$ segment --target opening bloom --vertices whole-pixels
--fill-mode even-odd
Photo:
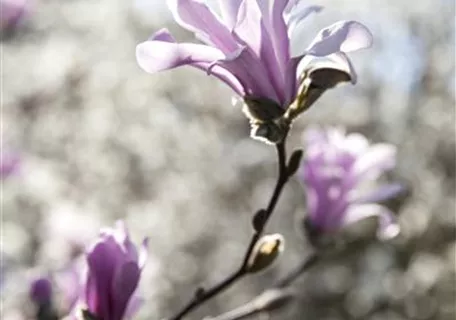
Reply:
[[[78,308],[83,305],[83,312],[86,318],[117,320],[126,319],[138,307],[139,297],[134,296],[147,255],[147,239],[144,240],[142,245],[138,251],[134,244],[130,241],[128,232],[124,223],[119,221],[116,229],[107,229],[102,231],[99,238],[93,246],[88,250],[87,257],[88,270],[85,284],[81,299],[82,300]]]
[[[394,215],[385,207],[376,203],[394,196],[403,189],[399,184],[389,184],[366,191],[366,187],[377,179],[383,172],[391,169],[395,166],[396,158],[396,148],[389,144],[376,144],[370,145],[364,136],[354,133],[346,135],[343,131],[333,128],[326,130],[310,129],[305,133],[306,149],[299,175],[300,180],[304,183],[307,199],[307,223],[311,230],[317,233],[328,233],[337,231],[349,224],[371,216],[377,216],[379,220],[378,236],[382,239],[394,238],[399,232],[399,227],[395,222]]]
[[[200,69],[218,78],[232,88],[246,102],[249,118],[255,122],[271,121],[281,117],[285,111],[296,98],[301,85],[298,81],[298,64],[304,56],[308,57],[303,66],[307,76],[319,69],[333,69],[347,74],[347,80],[356,81],[355,73],[345,53],[368,47],[372,44],[372,35],[364,25],[355,21],[340,21],[321,30],[303,53],[292,57],[290,50],[290,37],[296,26],[311,13],[321,11],[321,6],[301,7],[298,0],[219,0],[221,15],[217,14],[201,0],[168,0],[168,5],[176,21],[183,27],[193,32],[204,44],[178,43],[166,29],[159,30],[146,41],[137,46],[136,55],[139,66],[147,72],[152,73],[177,67],[187,65]],[[326,80],[320,82],[317,86],[329,87]],[[308,92],[308,83],[303,88]]]

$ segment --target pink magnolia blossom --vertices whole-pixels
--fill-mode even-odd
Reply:
[[[378,237],[385,239],[395,237],[399,232],[399,227],[395,221],[394,214],[385,207],[377,203],[397,195],[403,188],[397,184],[389,184],[366,191],[367,184],[371,184],[384,172],[395,167],[396,160],[396,149],[393,145],[382,143],[370,145],[365,137],[356,133],[345,135],[343,131],[333,128],[326,130],[310,129],[305,133],[306,149],[299,176],[305,187],[307,202],[307,223],[311,230],[321,233],[326,233],[336,231],[349,224],[371,216],[376,216],[379,220]]]
[[[166,29],[159,30],[146,41],[137,46],[136,55],[139,66],[147,72],[152,73],[185,65],[192,66],[218,78],[229,86],[240,96],[244,98],[265,100],[276,104],[279,108],[286,109],[296,98],[298,92],[297,65],[304,56],[310,57],[319,64],[321,58],[330,61],[333,69],[346,71],[353,83],[357,80],[353,69],[345,53],[368,47],[372,44],[372,35],[364,25],[355,21],[339,21],[321,30],[303,53],[295,57],[290,54],[290,30],[311,13],[320,11],[322,7],[314,6],[303,8],[296,5],[298,0],[220,0],[221,15],[216,14],[213,10],[200,0],[171,0],[167,2],[175,19],[181,26],[194,33],[203,44],[177,42]],[[313,61],[309,61],[309,66],[315,67]]]

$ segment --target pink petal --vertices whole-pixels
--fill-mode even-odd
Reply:
[[[137,264],[134,262],[129,262],[124,264],[117,269],[113,279],[111,290],[112,294],[112,320],[122,320],[125,314],[127,307],[129,301],[137,287],[139,281],[140,275],[140,271]]]
[[[286,18],[286,22],[288,29],[288,34],[291,38],[294,34],[294,32],[300,23],[311,14],[320,12],[323,8],[324,7],[316,5],[308,6],[300,6],[298,5],[290,11]]]
[[[377,178],[381,174],[386,171],[391,169],[395,166],[396,162],[396,152],[397,150],[395,146],[388,144],[375,144],[368,149],[364,154],[360,155],[356,162],[354,164],[350,173],[353,179],[357,181],[365,179],[372,180]]]
[[[233,31],[255,54],[261,61],[261,65],[266,74],[266,78],[270,83],[278,98],[279,105],[284,105],[284,75],[280,70],[285,68],[288,59],[285,60],[283,68],[280,68],[275,53],[272,40],[263,21],[262,13],[256,1],[243,1],[239,9],[238,19]]]
[[[257,1],[260,8],[263,19],[264,26],[270,35],[271,40],[278,65],[278,72],[284,76],[286,71],[287,66],[290,59],[290,41],[286,24],[284,18],[284,12],[288,4],[289,0],[261,0]]]
[[[251,95],[257,97],[268,98],[274,101],[278,102],[280,101],[272,85],[269,80],[267,71],[266,71],[262,62],[248,46],[240,49],[232,55],[217,61],[214,66],[218,65],[231,72],[248,92],[245,92],[246,95]]]
[[[232,35],[230,30],[220,20],[217,16],[206,4],[201,1],[195,0],[168,0],[168,5],[175,19],[180,25],[189,30],[202,35],[202,38],[207,40],[208,44],[213,45],[226,54],[235,51],[239,46]]]
[[[137,61],[140,67],[147,72],[152,73],[174,68],[179,66],[203,62],[209,63],[224,57],[222,53],[219,50],[203,45],[188,43],[177,43],[152,39],[139,44],[136,48],[136,55]],[[159,37],[163,37],[162,32]]]
[[[135,317],[133,317],[145,303],[145,299],[134,294],[133,295],[130,299],[124,314],[124,319],[132,319]]]
[[[243,0],[219,0],[219,3],[221,10],[222,17],[226,26],[231,29],[233,28],[236,23],[237,18],[240,5]]]
[[[91,311],[108,318],[110,314],[110,307],[109,296],[113,275],[113,269],[116,264],[116,259],[108,243],[104,242],[98,242],[90,252],[87,258],[89,269],[86,291],[86,298]]]
[[[149,40],[138,45],[136,49],[136,56],[139,66],[147,72],[152,73],[174,68],[185,65],[189,65],[210,73],[229,85],[238,95],[244,95],[244,88],[235,76],[225,69],[219,66],[214,66],[213,62],[224,57],[222,52],[214,48],[203,45],[188,43],[177,44],[174,39],[166,29],[162,29],[153,35]]]
[[[340,21],[321,30],[306,50],[306,54],[317,56],[324,56],[338,52],[345,52],[345,53],[369,47],[372,45],[373,37],[367,27],[356,21]]]

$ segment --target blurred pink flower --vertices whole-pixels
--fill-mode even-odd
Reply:
[[[336,69],[347,69],[349,62],[345,53],[368,47],[372,44],[372,35],[364,25],[355,21],[340,21],[321,30],[307,48],[301,55],[293,57],[290,52],[290,30],[311,13],[321,11],[321,6],[312,6],[296,9],[297,0],[220,0],[221,16],[218,15],[201,0],[169,0],[168,5],[176,21],[183,27],[192,32],[205,44],[177,43],[167,29],[159,30],[146,41],[138,45],[136,51],[137,60],[141,68],[150,73],[174,68],[185,65],[189,65],[213,75],[229,86],[240,96],[246,98],[267,100],[285,110],[295,99],[298,92],[297,73],[297,66],[303,55],[316,58],[336,55],[335,63],[342,63],[341,67],[336,65]],[[262,108],[268,108],[266,103]]]
[[[386,143],[370,145],[365,137],[357,133],[345,135],[343,131],[333,128],[326,130],[310,129],[305,133],[306,149],[299,176],[305,187],[308,215],[306,221],[310,232],[325,233],[336,231],[349,224],[371,216],[377,216],[379,220],[378,237],[385,239],[395,237],[399,232],[399,227],[395,221],[394,214],[385,207],[376,203],[397,195],[403,188],[397,184],[387,184],[367,193],[363,191],[367,183],[375,181],[384,172],[395,167],[396,159],[396,147]]]
[[[127,229],[123,222],[118,221],[116,229],[108,229],[102,230],[99,238],[94,245],[90,247],[87,253],[87,259],[88,269],[83,290],[80,294],[80,303],[75,308],[81,308],[98,319],[121,320],[131,316],[130,312],[136,311],[137,307],[140,302],[140,298],[134,294],[140,279],[141,272],[144,266],[147,255],[147,239],[145,239],[138,251],[135,245],[130,241]]]

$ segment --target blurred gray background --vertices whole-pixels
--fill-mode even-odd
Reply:
[[[267,203],[276,177],[275,149],[250,139],[248,123],[238,106],[231,106],[232,93],[227,87],[201,72],[185,68],[149,76],[136,65],[135,46],[165,24],[179,40],[194,41],[193,36],[174,23],[162,0],[34,0],[19,25],[5,33],[2,39],[2,145],[19,154],[22,160],[19,171],[2,182],[1,289],[4,320],[31,319],[33,314],[27,300],[28,281],[35,274],[63,270],[83,247],[95,238],[100,227],[113,225],[115,219],[125,219],[136,242],[150,236],[149,259],[139,288],[147,301],[135,319],[160,319],[173,313],[189,299],[198,284],[212,284],[238,266],[251,233],[250,216]],[[386,205],[397,212],[402,234],[390,243],[380,243],[372,237],[364,237],[354,250],[309,272],[294,284],[300,298],[281,311],[253,319],[329,320],[344,319],[454,319],[455,315],[455,44],[455,6],[452,0],[389,0],[355,1],[328,0],[313,2],[327,7],[323,12],[309,18],[295,44],[305,46],[320,28],[341,19],[358,19],[370,28],[375,38],[374,48],[350,55],[360,77],[357,86],[343,85],[325,94],[292,128],[288,149],[301,147],[303,130],[311,124],[336,125],[365,134],[373,142],[386,141],[398,145],[398,166],[386,179],[405,183],[408,192]],[[293,179],[285,189],[267,231],[284,233],[287,250],[271,270],[247,278],[188,317],[195,320],[229,310],[251,299],[302,259],[311,249],[300,233],[300,221],[306,212],[302,185]]]

